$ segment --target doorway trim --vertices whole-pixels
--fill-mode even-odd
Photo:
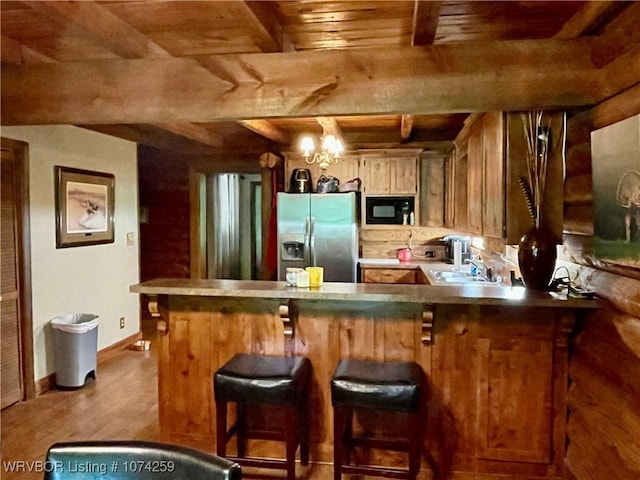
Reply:
[[[33,333],[32,306],[31,256],[30,245],[30,218],[29,195],[29,161],[28,143],[11,139],[0,137],[0,144],[2,149],[13,151],[16,161],[16,203],[18,207],[16,214],[16,226],[17,234],[16,251],[19,257],[18,262],[18,269],[20,296],[19,302],[20,314],[20,351],[22,366],[23,400],[33,399],[36,395],[36,389],[34,375]]]

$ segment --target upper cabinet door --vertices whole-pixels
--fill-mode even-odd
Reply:
[[[467,169],[467,191],[468,229],[469,233],[482,235],[482,222],[483,184],[482,180],[483,170],[483,135],[482,122],[481,119],[473,124],[470,131],[468,142]]]
[[[417,193],[418,178],[417,161],[419,152],[414,150],[403,152],[389,150],[377,152],[373,154],[363,154],[361,164],[362,179],[364,183],[364,192],[368,195],[413,195]]]
[[[392,193],[415,195],[417,192],[418,175],[417,174],[417,158],[392,158],[388,159],[390,163],[391,183],[390,188]]]
[[[483,236],[501,239],[504,235],[505,181],[504,176],[504,116],[502,112],[490,112],[483,115],[483,173],[482,230]]]
[[[359,156],[356,154],[347,154],[340,156],[337,164],[331,166],[327,169],[325,174],[336,178],[343,184],[358,177],[359,177]]]
[[[391,175],[389,159],[383,157],[367,156],[362,159],[364,190],[367,195],[376,194],[387,194],[392,193],[390,188],[391,182]]]

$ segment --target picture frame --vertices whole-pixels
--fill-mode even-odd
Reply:
[[[62,248],[111,243],[114,241],[115,175],[106,173],[59,166],[55,166],[55,175],[56,248]]]
[[[640,268],[640,114],[593,131],[591,137],[594,225],[594,255],[600,261],[625,267]]]

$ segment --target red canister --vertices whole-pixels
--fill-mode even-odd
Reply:
[[[397,253],[399,261],[410,261],[411,259],[411,251],[408,247],[403,249],[398,249],[398,253]]]

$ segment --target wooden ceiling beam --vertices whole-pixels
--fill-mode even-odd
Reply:
[[[401,115],[400,135],[402,140],[406,140],[410,137],[413,126],[414,119],[414,115]]]
[[[308,51],[264,54],[219,55],[206,57],[206,63],[220,66],[226,73],[225,79],[214,76],[200,64],[202,59],[179,58],[100,61],[27,66],[6,65],[2,76],[2,124],[109,123],[137,123],[212,122],[231,119],[271,118],[408,113],[416,114],[565,107],[593,105],[612,94],[599,71],[592,64],[591,55],[598,43],[597,38],[583,37],[575,40],[536,40],[414,47]]]
[[[35,11],[46,16],[62,25],[71,25],[82,30],[88,36],[107,46],[111,51],[124,58],[144,58],[147,53],[147,37],[102,6],[92,1],[30,1],[25,3]]]
[[[17,41],[13,39],[7,37],[3,35],[0,35],[0,55],[1,63],[14,64],[18,65],[22,63],[22,57],[21,44]]]
[[[143,58],[149,54],[159,57],[170,57],[170,53],[156,44],[136,29],[113,14],[103,6],[89,1],[79,2],[61,1],[55,2],[44,1],[40,2],[28,2],[29,6],[37,12],[45,15],[61,24],[70,24],[81,29],[87,35],[97,42],[104,45],[116,54],[125,58]],[[188,139],[197,141],[208,146],[223,147],[222,137],[213,134],[203,127],[192,123],[168,123],[152,124],[157,128]]]
[[[283,145],[288,145],[291,143],[291,139],[289,135],[277,126],[267,120],[261,119],[253,119],[251,120],[242,120],[238,122],[248,129],[266,138]]]
[[[554,36],[554,38],[563,39],[577,38],[582,35],[587,34],[596,28],[600,26],[603,19],[607,19],[611,12],[619,8],[620,1],[586,1],[580,8],[563,26]]]
[[[186,138],[197,141],[205,145],[219,148],[224,146],[223,138],[219,135],[213,133],[201,126],[193,123],[173,123],[169,124],[163,123],[153,124],[152,125],[161,129]]]
[[[138,144],[153,147],[157,149],[176,152],[205,153],[209,153],[224,150],[219,148],[213,148],[191,140],[181,135],[176,135],[162,129],[147,125],[115,124],[117,125],[78,125],[83,128],[130,141]]]
[[[332,117],[316,117],[316,120],[323,130],[324,134],[334,135],[336,138],[341,139],[345,138],[342,131],[336,119]]]
[[[442,5],[442,1],[420,0],[415,0],[413,20],[412,45],[416,46],[433,44],[435,38],[440,16],[440,12]]]
[[[263,52],[278,52],[283,51],[283,47],[286,43],[284,39],[285,35],[281,26],[273,11],[274,5],[272,2],[258,1],[246,1],[243,2],[247,9],[247,16],[250,22],[249,31],[251,31],[253,40]]]

